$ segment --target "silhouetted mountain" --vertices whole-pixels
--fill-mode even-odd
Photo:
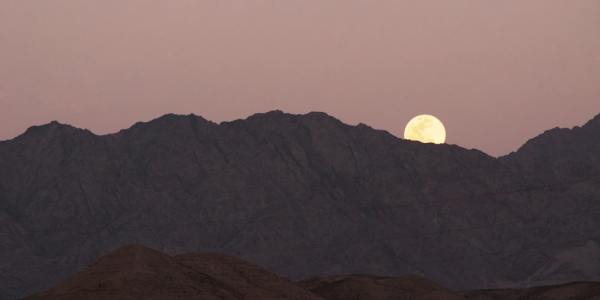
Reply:
[[[195,251],[221,252],[236,255],[294,279],[343,273],[369,273],[393,276],[417,273],[451,288],[486,288],[535,285],[580,280],[600,279],[600,187],[598,175],[598,117],[579,129],[551,131],[531,141],[511,156],[496,159],[476,150],[468,150],[452,145],[435,145],[406,141],[365,125],[349,126],[323,113],[292,115],[276,111],[218,125],[197,116],[168,115],[104,137],[58,123],[34,127],[13,140],[0,142],[0,299],[11,299],[47,288],[100,256],[124,244],[139,243],[171,254]]]
[[[281,278],[258,267],[233,257],[217,254],[190,254],[172,257],[154,250],[134,245],[121,248],[108,255],[101,258],[83,271],[76,274],[64,282],[46,292],[26,298],[30,300],[79,300],[132,299],[146,300],[155,299],[170,299],[235,300],[239,299],[256,300],[323,300],[323,299],[299,287],[285,279]]]
[[[572,129],[560,128],[555,128],[547,131],[537,137],[532,139],[520,148],[516,153],[512,153],[504,158],[522,167],[525,171],[534,172],[545,180],[560,183],[600,176],[600,137],[600,114],[581,127],[576,127]]]

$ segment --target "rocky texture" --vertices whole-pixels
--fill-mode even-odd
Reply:
[[[530,193],[529,199],[534,199],[524,212],[528,213],[531,224],[525,234],[531,236],[528,246],[539,251],[539,256],[529,263],[537,265],[536,269],[525,281],[524,286],[562,283],[567,281],[598,279],[600,275],[600,233],[598,221],[600,220],[600,114],[583,126],[571,129],[557,128],[548,131],[529,141],[516,152],[499,159],[503,162],[510,164],[516,171],[525,176],[535,185],[544,188]]]
[[[600,174],[600,136],[600,114],[583,126],[571,129],[561,128],[555,128],[547,131],[537,137],[530,140],[517,151],[501,159],[512,163],[520,167],[523,172],[532,172],[542,180],[568,185],[575,181],[593,178],[597,179]]]
[[[194,251],[213,251],[236,255],[294,279],[341,273],[368,273],[396,276],[413,273],[423,275],[452,288],[483,288],[536,285],[570,281],[600,279],[600,207],[599,116],[581,128],[548,131],[509,156],[495,159],[479,151],[448,145],[434,145],[405,141],[365,125],[349,126],[323,113],[292,115],[276,111],[218,125],[195,115],[184,116],[168,115],[104,137],[57,122],[31,128],[13,140],[0,142],[0,299],[11,299],[47,288],[100,256],[124,244],[139,243],[173,254]]]
[[[231,256],[214,253],[194,253],[172,256],[138,245],[131,245],[122,247],[100,258],[80,272],[76,273],[49,290],[25,298],[25,300],[77,300],[81,299],[100,300],[114,299],[127,300],[165,299],[240,300],[433,300],[563,300],[572,299],[589,300],[600,299],[600,283],[592,282],[578,282],[553,286],[546,286],[523,289],[499,289],[495,290],[451,291],[425,278],[418,276],[389,277],[357,274],[317,277],[295,283],[267,271],[255,265]]]
[[[172,257],[154,250],[140,246],[133,245],[121,248],[108,255],[101,258],[83,271],[76,274],[56,287],[25,299],[32,300],[74,300],[85,299],[94,300],[115,299],[126,300],[167,299],[236,300],[240,299],[253,300],[324,300],[284,279],[279,277],[256,266],[233,257],[217,254],[190,254]]]
[[[393,277],[386,277],[367,275],[340,275],[338,276],[320,277],[303,281],[298,284],[303,287],[312,292],[328,300],[464,300],[465,298],[458,294],[442,287],[435,283],[421,277],[415,276]]]

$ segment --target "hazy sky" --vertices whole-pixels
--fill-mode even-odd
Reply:
[[[128,127],[136,121],[148,120],[166,113],[194,113],[217,122],[245,117],[253,113],[277,109],[293,113],[324,111],[350,124],[362,122],[402,137],[406,121],[421,113],[435,114],[444,122],[448,131],[448,142],[498,155],[517,149],[527,139],[555,126],[568,127],[581,124],[600,112],[600,0],[454,0],[450,1],[354,0],[172,0],[166,1],[137,0],[67,1],[0,0],[0,140],[13,138],[31,125],[57,120],[104,134]]]

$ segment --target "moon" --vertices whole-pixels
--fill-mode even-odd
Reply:
[[[404,138],[408,140],[417,141],[424,143],[444,144],[446,137],[446,132],[445,128],[443,124],[439,119],[434,116],[426,114],[422,114],[414,117],[407,123],[404,133]]]

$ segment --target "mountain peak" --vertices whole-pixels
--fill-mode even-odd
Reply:
[[[116,134],[126,134],[132,131],[136,132],[139,131],[147,131],[148,129],[151,131],[157,131],[162,132],[167,131],[171,131],[175,128],[179,128],[191,126],[195,126],[198,124],[214,124],[214,123],[200,116],[193,114],[184,115],[169,113],[156,118],[149,121],[142,122],[138,122],[134,124],[130,127],[126,129],[121,130]]]
[[[30,137],[38,138],[41,137],[48,137],[60,135],[68,135],[72,134],[81,133],[93,135],[93,133],[86,129],[78,128],[68,124],[61,123],[55,120],[46,124],[34,126],[29,127],[22,135],[17,138]]]
[[[530,139],[517,150],[506,156],[505,157],[513,156],[518,153],[530,152],[543,153],[562,151],[566,149],[577,150],[571,147],[573,144],[578,145],[587,145],[595,143],[597,132],[600,133],[600,113],[588,121],[582,126],[576,126],[572,128],[566,128],[556,127],[547,130],[537,136]]]
[[[157,123],[162,124],[166,123],[181,122],[198,121],[203,122],[209,122],[209,121],[202,117],[194,114],[189,114],[185,115],[179,114],[169,113],[161,116],[150,121],[144,123],[148,124],[153,123]]]
[[[32,126],[28,128],[28,132],[30,130],[40,130],[47,129],[66,128],[75,128],[75,127],[68,124],[61,123],[56,120],[54,120],[50,122],[45,124]]]
[[[245,120],[264,119],[289,118],[301,118],[322,119],[330,119],[337,120],[336,118],[324,112],[312,111],[308,113],[304,114],[294,114],[285,112],[281,110],[274,110],[261,113],[257,113],[250,116]]]
[[[279,110],[274,110],[276,111],[272,111],[260,114],[256,114],[251,116],[246,119],[246,121],[250,121],[271,122],[280,122],[282,121],[286,123],[290,122],[294,123],[299,122],[306,124],[311,124],[314,126],[322,126],[327,124],[328,126],[347,125],[342,122],[338,119],[324,112],[313,111],[308,113],[302,114],[293,114],[284,112]]]
[[[596,127],[600,128],[600,114],[597,115],[586,123],[583,127],[589,128],[590,127],[596,128]]]
[[[211,300],[224,299],[229,300],[242,299],[322,300],[321,298],[268,271],[241,260],[228,257],[224,261],[222,256],[211,254],[193,254],[174,257],[140,245],[129,245],[120,248],[101,258],[87,268],[48,291],[34,295],[26,299],[144,299],[204,299]]]

